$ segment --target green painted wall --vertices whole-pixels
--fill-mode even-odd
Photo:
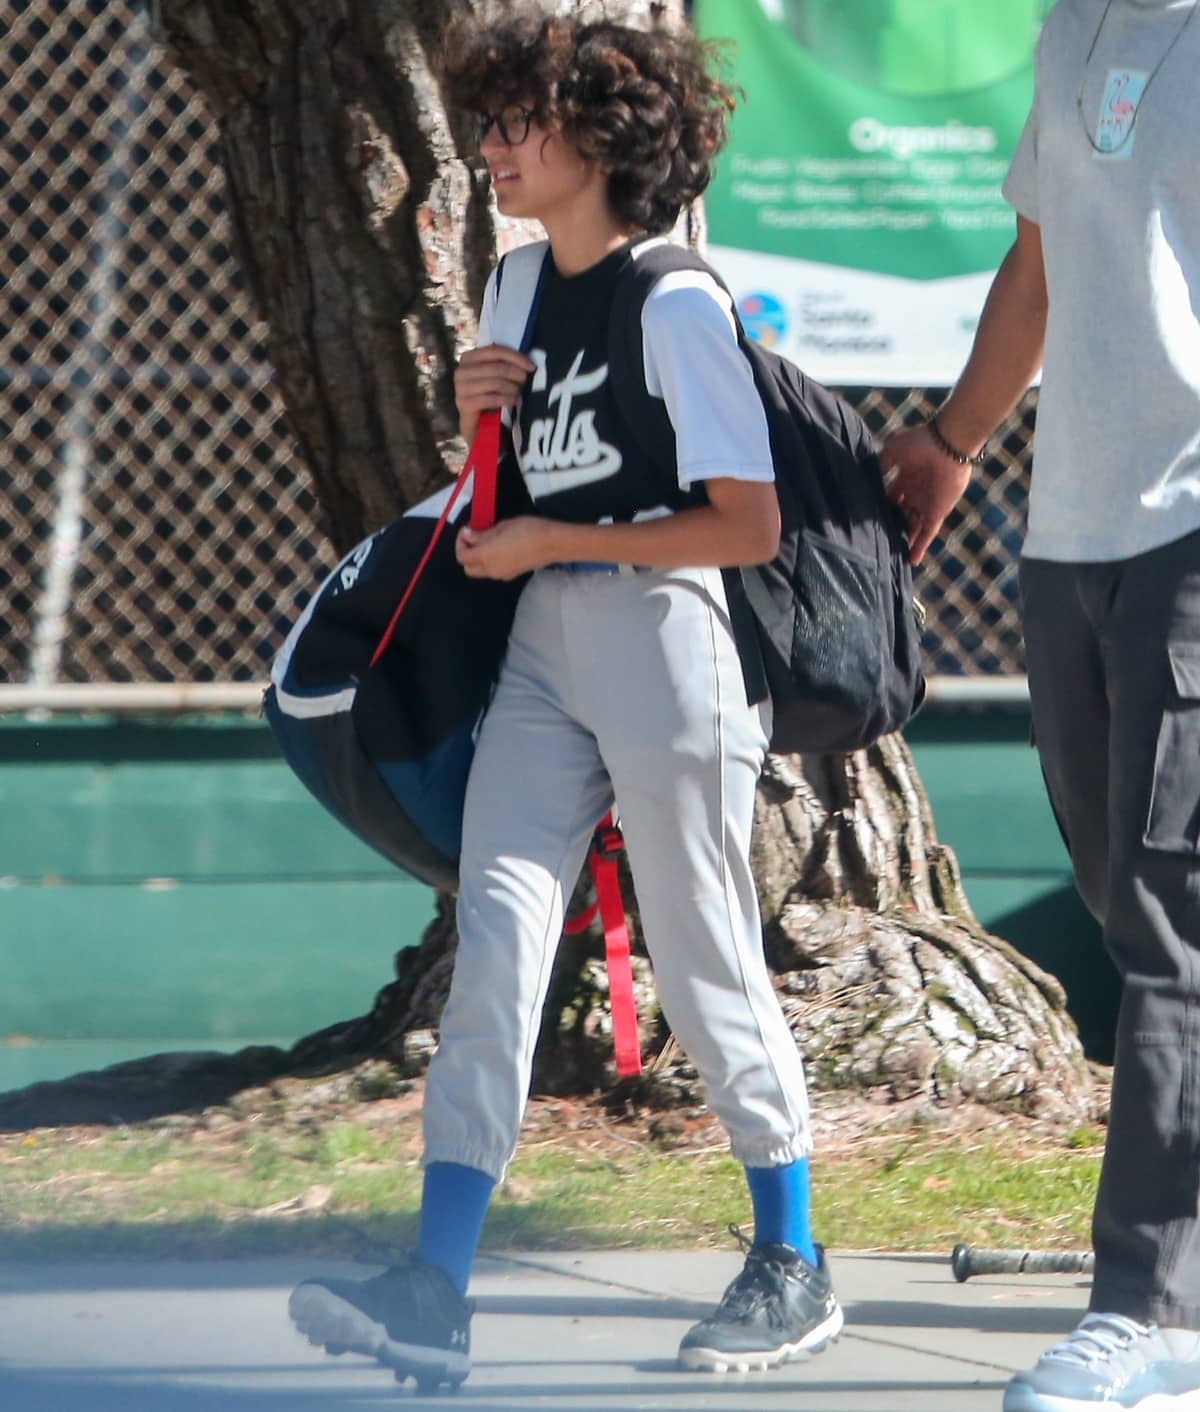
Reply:
[[[165,1047],[232,1047],[251,1041],[283,1042],[364,1011],[389,975],[394,951],[415,941],[433,911],[430,891],[402,876],[333,822],[284,767],[263,722],[236,717],[137,721],[0,721],[0,1088]],[[1116,980],[1070,883],[1068,863],[1044,794],[1023,711],[928,711],[910,729],[909,738],[933,805],[939,836],[956,848],[979,919],[1064,979],[1090,1051],[1104,1058],[1111,1033]]]
[[[266,726],[240,717],[189,721],[0,723],[0,1036],[59,1041],[128,1041],[131,1053],[175,1043],[230,1046],[265,1039],[281,1043],[364,1011],[390,975],[393,953],[416,939],[433,911],[430,890],[404,877],[329,819],[282,764]]]

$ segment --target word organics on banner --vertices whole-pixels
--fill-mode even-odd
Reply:
[[[1014,236],[1015,220],[1000,191],[1031,103],[1034,49],[1049,0],[885,0],[866,6],[835,0],[696,0],[696,21],[704,37],[734,40],[734,76],[746,95],[707,199],[712,258],[735,292],[745,324],[761,339],[823,381],[847,385],[935,385],[953,382],[970,347],[991,278]]]

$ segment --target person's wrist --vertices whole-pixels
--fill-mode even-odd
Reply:
[[[564,562],[568,562],[572,559],[571,547],[567,541],[568,535],[564,533],[564,527],[562,522],[547,518],[538,520],[542,527],[542,567]]]
[[[964,469],[972,468],[980,462],[986,441],[968,437],[943,415],[943,411],[939,410],[925,423],[930,435],[940,451]]]

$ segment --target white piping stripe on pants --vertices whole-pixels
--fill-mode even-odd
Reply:
[[[424,1109],[425,1161],[453,1161],[501,1178],[515,1146],[529,1085],[533,1051],[565,905],[580,872],[594,827],[616,795],[657,988],[668,1022],[705,1082],[709,1104],[728,1130],[734,1155],[749,1166],[784,1165],[809,1151],[808,1107],[802,1064],[766,970],[749,850],[755,790],[766,746],[766,707],[747,707],[738,655],[730,633],[719,570],[704,569],[617,575],[544,571],[535,575],[522,596],[495,700],[484,722],[468,786],[458,904],[459,949],[439,1047],[429,1071]]]

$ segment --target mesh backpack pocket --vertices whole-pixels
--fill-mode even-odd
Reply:
[[[879,575],[876,561],[808,528],[801,530],[796,567],[791,580],[792,617],[790,664],[795,688],[816,700],[862,712],[877,706],[880,645],[872,620],[879,598]]]

